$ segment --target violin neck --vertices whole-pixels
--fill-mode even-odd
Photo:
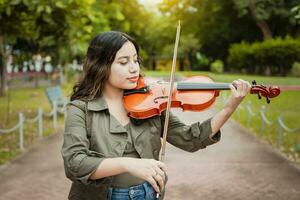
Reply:
[[[229,83],[204,83],[182,82],[178,82],[177,85],[177,90],[182,90],[180,91],[189,90],[230,90]]]

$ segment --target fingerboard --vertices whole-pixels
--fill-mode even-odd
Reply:
[[[210,90],[230,90],[229,83],[202,83],[184,82],[178,82],[177,85],[177,90]]]

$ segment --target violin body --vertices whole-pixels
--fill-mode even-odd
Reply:
[[[166,109],[167,105],[169,90],[169,83],[162,81],[157,81],[147,84],[148,93],[135,93],[137,94],[126,95],[123,97],[125,109],[130,112],[130,117],[141,119],[148,118],[159,114]],[[196,92],[193,90],[177,90],[178,83],[175,83],[172,94],[171,107],[180,107],[184,111],[188,110],[191,111],[200,111],[204,110],[209,107],[215,102],[216,98],[219,94],[219,91],[215,90],[206,90]],[[199,76],[195,77],[188,78],[182,81],[186,83],[192,82],[203,83],[213,83],[213,80],[208,77],[204,76]],[[138,84],[137,88],[145,87],[146,83],[144,82],[143,78],[140,78]]]
[[[173,91],[172,92],[171,107],[182,108],[183,111],[202,111],[212,106],[219,95],[220,90],[230,90],[230,83],[216,83],[210,78],[206,76],[194,76],[185,79],[182,81],[174,83]],[[123,102],[125,109],[129,112],[129,116],[138,119],[144,119],[158,115],[167,108],[168,96],[170,87],[168,82],[160,81],[162,80],[147,83],[142,76],[140,78],[136,88],[132,90],[128,90],[124,92]],[[268,104],[270,98],[274,98],[280,94],[280,91],[278,87],[268,87],[254,83],[250,92],[252,94],[258,94],[259,98],[263,96],[266,97]]]

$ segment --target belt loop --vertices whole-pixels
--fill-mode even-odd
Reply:
[[[145,191],[147,197],[147,183],[149,182],[144,182],[142,185]]]
[[[107,200],[111,200],[112,196],[113,188],[110,187],[109,189],[108,187]]]

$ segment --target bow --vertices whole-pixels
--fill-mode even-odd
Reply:
[[[177,52],[179,40],[180,34],[180,22],[179,20],[176,33],[176,37],[174,49],[173,58],[171,75],[169,85],[170,83],[169,92],[167,106],[165,119],[164,126],[163,135],[163,139],[162,146],[160,154],[159,161],[164,162],[165,155],[166,141],[168,128],[169,118],[170,106],[171,108],[172,93],[174,84],[175,66],[176,66]]]

